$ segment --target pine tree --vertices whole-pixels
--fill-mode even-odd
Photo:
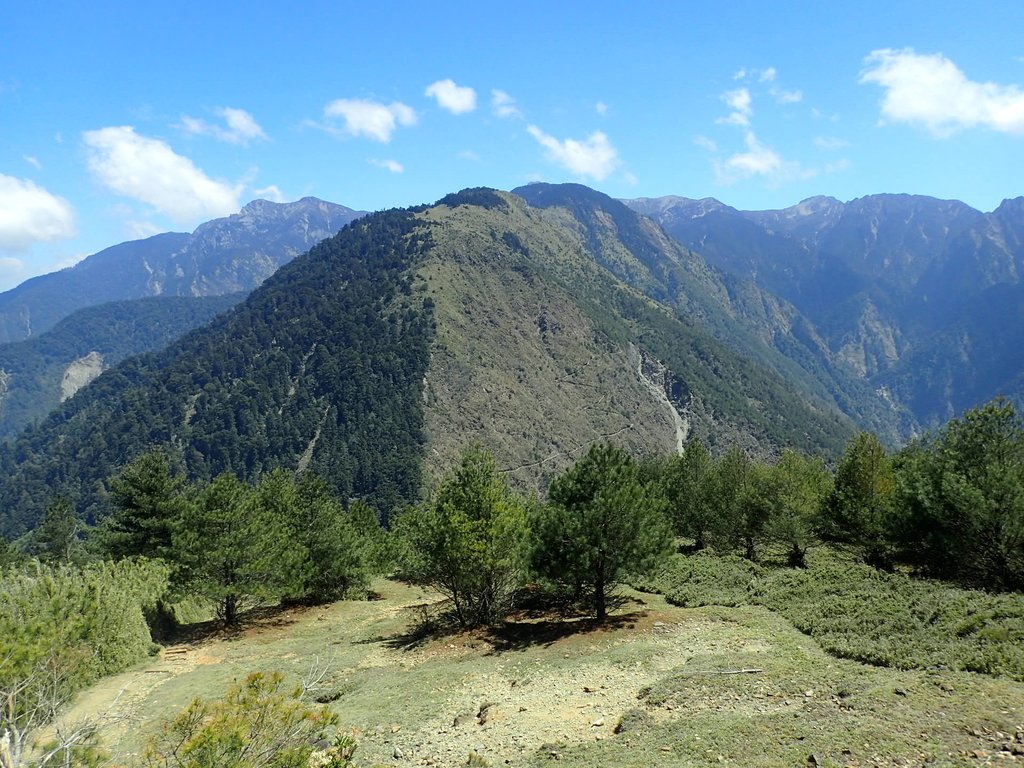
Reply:
[[[1010,402],[998,399],[950,422],[934,439],[908,447],[899,455],[898,472],[901,494],[908,511],[906,536],[911,550],[933,573],[1000,590],[1024,588],[1024,425]]]
[[[654,485],[641,483],[636,463],[624,450],[610,444],[594,444],[575,465],[553,481],[549,490],[549,504],[539,510],[534,525],[537,544],[533,556],[534,568],[545,577],[570,585],[583,585],[589,592],[595,617],[601,622],[606,618],[608,601],[615,587],[626,574],[647,572],[672,551],[673,537],[664,497]]]
[[[756,554],[755,537],[763,527],[764,511],[755,494],[755,480],[761,478],[757,468],[743,450],[733,446],[715,462],[712,478],[712,507],[715,511],[711,528],[713,541],[717,547],[730,549],[743,547],[747,559],[753,560]]]
[[[876,436],[863,431],[849,443],[837,468],[834,486],[824,507],[824,523],[827,534],[832,538],[852,545],[869,564],[885,568],[891,568],[896,534],[896,486],[893,462]]]
[[[804,567],[807,548],[814,539],[819,523],[821,508],[831,489],[832,479],[821,457],[812,458],[787,448],[771,470],[766,490],[769,515],[766,531],[769,537],[786,546],[789,565],[793,567]]]
[[[183,510],[185,487],[184,478],[173,471],[168,454],[160,447],[139,456],[124,467],[120,473],[110,480],[110,498],[115,509],[104,521],[96,533],[100,548],[115,559],[133,556],[167,557],[172,543],[172,531]]]
[[[695,550],[705,549],[714,521],[713,492],[713,461],[707,449],[700,440],[696,439],[688,444],[683,454],[669,458],[663,476],[663,482],[671,516],[676,534],[693,539]]]
[[[84,547],[81,537],[85,527],[76,517],[72,506],[66,498],[60,496],[48,508],[40,524],[30,535],[29,553],[46,562],[74,563],[83,561],[85,555]]]
[[[515,594],[525,578],[528,542],[527,503],[510,489],[506,480],[497,472],[492,455],[478,449],[467,451],[458,467],[442,481],[431,500],[404,513],[396,522],[396,531],[407,543],[413,559],[408,568],[415,579],[432,585],[451,599],[459,622],[466,626],[493,622],[508,614]]]
[[[219,613],[228,625],[237,624],[239,611],[245,600],[279,599],[297,591],[296,577],[302,558],[301,549],[292,542],[289,527],[281,517],[281,501],[266,494],[261,498],[230,473],[223,473],[201,490],[187,507],[173,541],[173,560],[180,565],[179,582],[186,591],[199,594],[219,603]]]

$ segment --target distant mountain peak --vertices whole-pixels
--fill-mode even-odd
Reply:
[[[669,195],[664,197],[627,199],[621,201],[630,208],[645,215],[656,218],[670,213],[691,218],[699,218],[709,213],[723,211],[735,211],[733,208],[712,197],[693,199],[680,196]]]
[[[836,198],[829,196],[818,195],[807,198],[791,208],[796,213],[800,215],[810,215],[844,206],[842,202]]]
[[[280,203],[259,199],[249,202],[237,213],[200,224],[192,234],[160,234],[143,240],[121,243],[87,257],[72,268],[32,279],[0,295],[0,343],[19,340],[42,333],[75,310],[107,302],[161,295],[206,296],[252,290],[283,264],[339,230],[364,213],[309,196],[295,202]]]
[[[1019,197],[1004,199],[994,212],[995,214],[1008,214],[1019,215],[1024,214],[1024,196],[1017,196]]]

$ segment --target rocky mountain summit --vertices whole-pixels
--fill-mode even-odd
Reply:
[[[904,194],[880,194],[845,202],[818,196],[782,210],[741,211],[713,201],[670,197],[624,201],[662,224],[670,234],[720,268],[753,281],[792,302],[816,326],[836,363],[909,407],[921,426],[934,426],[1000,393],[1022,400],[1022,369],[1004,342],[1018,336],[1024,262],[1024,197],[1005,201],[992,213],[982,213],[959,201]]]
[[[252,290],[285,263],[336,232],[363,212],[310,197],[291,203],[275,203],[264,200],[253,201],[236,214],[200,225],[193,234],[169,233],[119,244],[92,255],[70,268],[31,279],[0,295],[0,343],[20,340],[43,333],[75,310],[108,302],[154,296],[213,296]]]

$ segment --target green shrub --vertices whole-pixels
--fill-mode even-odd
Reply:
[[[657,581],[669,601],[682,606],[721,605],[725,606],[760,605],[781,614],[799,630],[813,637],[826,651],[834,655],[876,665],[905,669],[925,669],[939,666],[1024,679],[1024,595],[1016,593],[994,594],[957,588],[941,582],[914,578],[902,573],[886,573],[860,563],[845,561],[835,554],[818,552],[807,569],[767,568],[731,556],[719,557],[705,552],[689,557],[676,556]]]
[[[223,699],[210,703],[197,698],[165,727],[150,743],[144,756],[144,766],[155,768],[309,768],[315,743],[324,738],[327,729],[335,725],[337,718],[328,709],[309,707],[301,698],[302,689],[284,690],[282,674],[255,673],[229,690]],[[337,768],[347,765],[355,744],[343,735],[317,764]]]

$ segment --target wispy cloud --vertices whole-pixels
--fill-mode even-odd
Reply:
[[[145,203],[183,224],[202,218],[222,216],[238,210],[242,186],[214,180],[193,164],[191,160],[174,152],[164,141],[139,135],[131,125],[105,128],[84,133],[83,138],[88,150],[88,166],[95,178],[112,191]]]
[[[693,138],[693,143],[697,146],[709,152],[718,152],[718,146],[716,142],[706,136],[698,135]]]
[[[476,92],[472,87],[458,86],[452,79],[445,79],[433,83],[426,88],[425,95],[435,99],[440,107],[456,115],[471,112],[476,109]]]
[[[130,219],[123,222],[123,230],[127,238],[134,240],[145,239],[166,231],[151,221]]]
[[[716,123],[743,126],[748,126],[753,112],[751,94],[747,88],[739,88],[722,94],[721,99],[732,111],[727,117],[719,118]]]
[[[29,164],[33,166],[36,170],[41,170],[42,166],[39,160],[35,156],[27,155],[23,155],[23,159]]]
[[[801,90],[793,90],[789,91],[778,88],[770,88],[769,93],[778,104],[784,105],[802,102],[803,94]]]
[[[844,139],[836,137],[826,137],[818,136],[813,139],[813,143],[816,148],[829,151],[833,151],[843,149],[849,147],[850,143]]]
[[[287,198],[277,185],[268,185],[268,186],[252,190],[254,194],[258,198],[267,200],[271,202],[280,203],[286,202]]]
[[[584,140],[568,139],[561,141],[545,133],[535,125],[529,125],[527,129],[531,136],[544,147],[549,160],[577,175],[600,181],[604,179],[621,164],[617,151],[603,132],[598,131],[593,133]]]
[[[323,113],[328,120],[340,118],[343,123],[339,127],[329,123],[323,127],[336,134],[367,138],[383,143],[389,142],[395,130],[400,126],[411,126],[416,124],[418,119],[414,110],[406,104],[397,101],[390,104],[358,99],[337,99],[326,105]]]
[[[392,159],[370,159],[369,162],[378,167],[393,173],[403,173],[405,169],[403,165]]]
[[[884,119],[922,126],[935,137],[947,137],[961,130],[979,127],[1010,134],[1024,135],[1024,93],[1019,86],[969,80],[955,63],[941,54],[918,54],[912,48],[874,50],[866,58],[860,82],[877,84],[885,90],[880,108]]]
[[[595,110],[599,115],[603,116],[607,115],[609,107],[606,103],[602,101],[598,101],[595,105]]]
[[[36,243],[53,241],[72,237],[75,233],[73,208],[68,202],[31,181],[0,174],[0,251],[7,253],[19,253],[27,250]],[[8,268],[14,262],[8,259]]]
[[[510,118],[522,118],[523,116],[514,98],[504,91],[497,89],[492,89],[491,94],[491,101],[492,111],[496,116],[507,119]]]
[[[250,113],[242,109],[223,107],[213,111],[224,120],[225,126],[210,123],[201,119],[188,116],[182,116],[180,126],[185,132],[194,135],[208,135],[224,142],[239,145],[248,145],[251,141],[268,139],[267,135]]]

